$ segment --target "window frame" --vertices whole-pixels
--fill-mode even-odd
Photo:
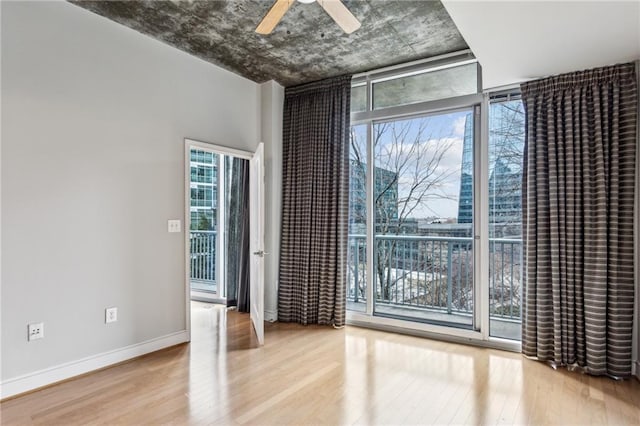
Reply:
[[[489,138],[488,119],[490,97],[500,95],[503,90],[483,91],[480,65],[478,63],[478,93],[373,110],[373,83],[381,79],[397,78],[422,72],[463,65],[460,61],[476,61],[470,51],[462,51],[402,66],[392,67],[353,76],[352,87],[366,85],[367,111],[351,112],[351,126],[366,125],[366,160],[367,166],[365,179],[366,183],[366,306],[365,313],[347,310],[347,323],[349,324],[419,335],[513,351],[521,351],[521,342],[490,336],[489,319],[489,209],[488,198],[489,192],[488,171],[489,157],[488,142]],[[375,161],[372,140],[374,125],[381,122],[433,115],[470,109],[474,110],[474,141],[473,152],[474,158],[473,209],[474,307],[474,329],[472,330],[373,315],[374,311],[374,249],[375,213],[373,196],[375,190],[374,173]],[[504,88],[513,92],[517,86]]]
[[[489,258],[491,253],[489,243],[490,239],[490,192],[489,181],[490,175],[489,171],[490,165],[489,147],[490,143],[490,111],[492,103],[516,100],[521,100],[522,98],[519,86],[509,86],[488,91],[484,94],[486,105],[486,122],[485,124],[486,136],[484,144],[486,149],[486,177],[482,178],[486,180],[486,194],[483,194],[485,199],[486,225],[486,258],[487,270],[485,276],[487,280],[487,292],[488,294],[490,283]],[[491,336],[490,300],[487,293],[486,307],[486,332],[489,341],[504,341],[522,343],[519,341],[495,336]],[[521,274],[524,274],[524,270],[522,270]],[[520,306],[522,316],[522,305],[521,308]]]

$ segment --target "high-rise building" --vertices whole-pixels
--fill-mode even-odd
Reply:
[[[489,223],[493,225],[494,236],[514,235],[519,232],[522,218],[521,208],[522,162],[522,155],[524,142],[523,127],[524,116],[521,101],[512,101],[491,103],[489,114]],[[466,117],[463,145],[461,171],[460,192],[458,204],[458,223],[472,223],[473,217],[473,115],[469,113]]]
[[[374,190],[377,198],[376,209],[376,222],[384,221],[386,223],[391,223],[398,220],[398,184],[397,173],[382,168],[376,167],[374,173],[375,177]],[[358,161],[352,160],[350,163],[350,185],[349,200],[350,232],[364,232],[366,220],[366,164]]]
[[[490,237],[516,237],[521,235],[522,209],[521,193],[522,183],[522,166],[524,143],[524,109],[521,100],[508,100],[490,103],[489,118],[489,208]]]
[[[218,155],[214,153],[197,150],[191,150],[190,155],[190,202],[191,230],[200,230],[211,231],[216,229],[216,225],[218,193]]]
[[[458,205],[458,223],[472,223],[473,219],[473,128],[473,113],[466,114],[463,142],[461,169],[460,186]]]

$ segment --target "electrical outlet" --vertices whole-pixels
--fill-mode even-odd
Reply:
[[[113,307],[109,308],[106,308],[105,313],[105,323],[109,323],[116,322],[117,320],[117,307]]]
[[[31,323],[33,324],[28,324],[28,341],[30,341],[44,338],[44,323]]]
[[[168,232],[171,233],[177,233],[181,232],[181,221],[178,219],[174,220],[168,220]]]

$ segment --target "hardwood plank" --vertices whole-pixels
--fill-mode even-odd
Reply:
[[[1,403],[0,421],[3,425],[56,424],[73,425],[96,424],[219,424],[223,425],[316,424],[603,424],[640,424],[640,384],[636,379],[619,381],[551,368],[545,364],[529,360],[517,354],[352,327],[337,330],[327,327],[286,324],[266,324],[266,346],[258,347],[248,315],[227,310],[223,307],[194,302],[192,306],[192,342],[144,356],[140,358]]]

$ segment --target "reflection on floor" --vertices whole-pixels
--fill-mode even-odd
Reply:
[[[338,330],[328,327],[287,324],[266,324],[265,346],[257,347],[247,315],[227,312],[225,308],[193,302],[193,343],[171,348],[6,402],[0,406],[3,424],[171,424],[275,425],[286,424],[589,424],[640,424],[640,382],[634,379],[619,382],[561,370],[555,371],[543,363],[527,360],[518,354],[351,327]]]
[[[217,352],[251,349],[259,347],[248,313],[241,313],[234,310],[227,310],[225,305],[191,301],[192,338],[191,346],[195,349],[203,347],[215,347]]]

